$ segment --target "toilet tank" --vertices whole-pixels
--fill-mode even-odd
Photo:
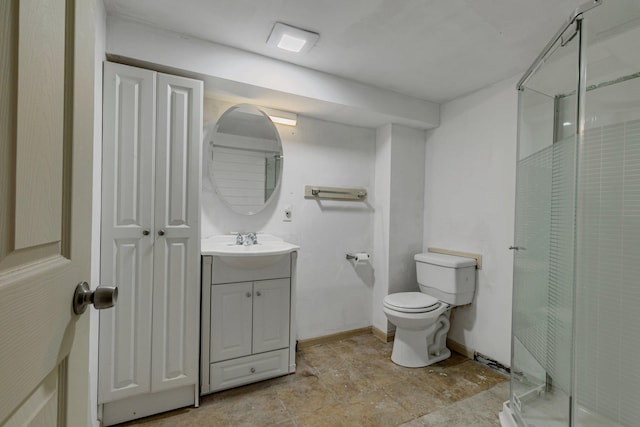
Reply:
[[[476,260],[472,258],[433,253],[422,253],[415,256],[418,283],[422,292],[437,298],[441,301],[456,306],[468,304],[472,302],[475,290],[476,272]]]

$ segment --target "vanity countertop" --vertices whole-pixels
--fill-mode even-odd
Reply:
[[[228,256],[264,256],[286,254],[300,249],[299,246],[286,242],[275,236],[267,234],[258,234],[258,243],[249,245],[240,245],[236,244],[236,235],[224,235],[212,236],[206,239],[201,240],[201,255]]]

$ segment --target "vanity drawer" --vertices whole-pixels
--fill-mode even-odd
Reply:
[[[210,379],[211,391],[218,391],[279,376],[288,374],[288,358],[289,348],[283,349],[210,364]]]
[[[285,278],[291,276],[291,254],[287,253],[288,254],[276,255],[277,261],[264,267],[252,268],[245,268],[237,266],[223,259],[225,257],[215,256],[212,257],[212,267],[211,284],[220,284],[240,282],[246,282],[267,279]]]

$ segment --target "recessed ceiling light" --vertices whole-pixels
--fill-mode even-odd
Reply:
[[[297,28],[278,22],[274,26],[270,35],[267,41],[268,46],[276,47],[294,53],[302,53],[308,51],[316,43],[319,38],[319,34],[317,33]]]

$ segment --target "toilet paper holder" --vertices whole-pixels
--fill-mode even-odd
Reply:
[[[356,263],[364,261],[368,261],[370,259],[370,255],[368,253],[362,252],[358,252],[360,253],[347,253],[346,255],[346,259],[349,260],[354,260],[355,262]]]

